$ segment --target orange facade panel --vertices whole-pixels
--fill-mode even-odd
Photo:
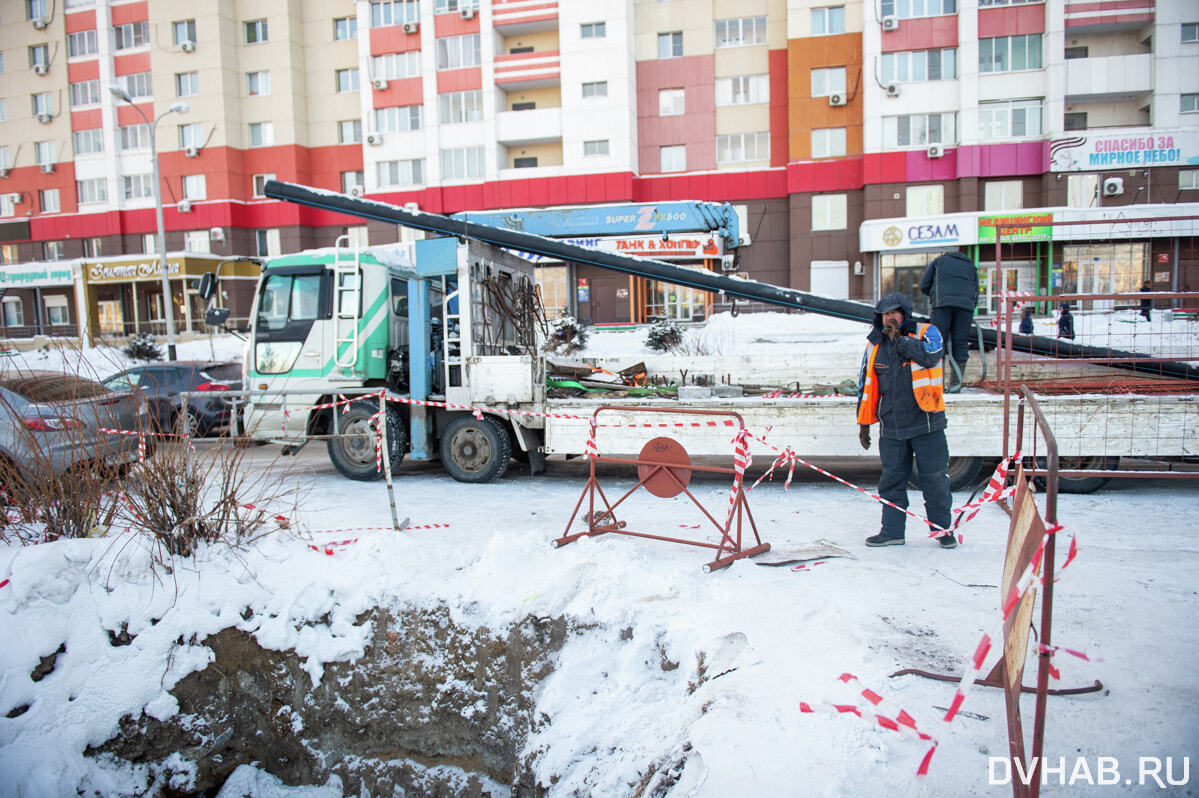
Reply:
[[[138,113],[138,109],[125,103],[120,103],[117,107],[117,118],[118,124],[122,126],[140,124],[146,123],[142,116]],[[153,120],[155,116],[153,102],[146,102],[140,104],[141,111],[144,113],[146,118]]]
[[[87,80],[94,80],[100,78],[100,65],[98,60],[94,59],[87,61],[76,61],[67,63],[67,72],[69,82],[77,82]]]
[[[114,26],[149,20],[148,0],[111,6],[111,19]]]
[[[96,15],[95,10],[89,10],[67,13],[64,17],[64,23],[66,34],[75,33],[88,30],[93,30],[97,28]]]
[[[482,89],[482,68],[472,67],[463,69],[445,70],[437,72],[437,89],[439,94]]]
[[[423,78],[419,77],[389,80],[386,89],[380,90],[376,89],[372,90],[372,107],[376,109],[399,106],[417,105],[423,103]]]
[[[846,132],[846,155],[857,155],[863,152],[863,104],[861,93],[866,75],[863,66],[863,49],[860,33],[793,39],[788,42],[788,67],[787,71],[789,159],[794,162],[811,159],[811,130],[843,127]],[[832,106],[827,96],[812,97],[813,70],[845,67],[845,105]]]
[[[897,30],[883,32],[880,46],[882,52],[898,52],[902,51],[953,48],[958,46],[958,17],[954,15],[901,20]],[[1043,4],[1038,4],[1034,10],[1043,17]],[[985,9],[980,9],[979,24],[981,29]]]
[[[86,109],[71,112],[71,127],[73,131],[98,129],[102,127],[102,111],[98,108],[93,109]]]
[[[370,52],[373,57],[386,54],[407,52],[421,49],[421,36],[419,32],[405,33],[402,24],[370,29]]]
[[[141,73],[150,71],[151,67],[150,52],[142,52],[114,57],[113,61],[114,69],[114,74],[118,76]]]

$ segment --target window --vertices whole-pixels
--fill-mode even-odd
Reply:
[[[68,48],[68,57],[73,58],[98,54],[98,44],[97,31],[93,29],[68,34],[67,38]]]
[[[0,196],[0,217],[9,217],[15,215],[15,204],[12,193],[2,193]],[[4,251],[7,255],[9,245],[4,245]],[[5,260],[6,264],[14,261]]]
[[[714,47],[718,49],[723,48],[767,44],[767,16],[756,16],[731,19],[716,20],[714,27],[715,38]]]
[[[883,117],[883,145],[887,148],[917,146],[926,146],[930,144],[952,144],[956,142],[955,114],[951,112],[945,113],[921,114]]]
[[[207,198],[206,191],[206,175],[202,174],[195,175],[186,175],[182,177],[183,198],[190,200],[204,200]]]
[[[660,172],[674,172],[685,171],[686,167],[686,160],[685,145],[669,145],[660,148]]]
[[[375,119],[375,130],[382,132],[398,132],[422,129],[422,115],[423,107],[419,105],[405,106],[376,109],[374,113]]]
[[[132,98],[147,97],[152,97],[152,74],[148,72],[130,74],[118,77],[116,81]]]
[[[592,23],[582,23],[580,26],[580,37],[583,39],[598,38],[602,38],[606,37],[606,22],[594,22]]]
[[[115,26],[113,30],[114,38],[114,50],[121,50],[149,45],[149,21],[142,21]]]
[[[6,145],[4,146],[0,146],[0,168],[5,168],[12,169],[12,148]]]
[[[364,171],[360,170],[343,171],[340,174],[342,193],[350,193],[354,187],[364,188],[365,184]]]
[[[175,82],[176,96],[180,97],[195,96],[199,94],[198,82],[199,82],[198,72],[194,72],[177,73],[175,76]]]
[[[1181,43],[1186,43],[1199,42],[1199,22],[1193,22],[1191,23],[1183,23],[1181,26]]]
[[[211,245],[209,231],[207,229],[203,230],[184,231],[184,249],[189,252],[207,253],[211,252]]]
[[[24,325],[23,302],[19,297],[4,297],[0,303],[3,307],[3,319],[6,327],[19,327]]]
[[[256,198],[261,198],[265,196],[264,191],[265,184],[270,181],[276,179],[276,173],[261,173],[252,175],[252,195]]]
[[[62,260],[65,256],[65,249],[62,241],[47,241],[42,243],[43,259],[49,261],[55,261]]]
[[[354,92],[359,91],[359,70],[355,68],[341,69],[335,72],[336,86],[337,93]]]
[[[177,46],[187,42],[195,43],[197,41],[196,28],[196,24],[194,19],[182,20],[171,22],[172,38],[173,43]]]
[[[417,0],[385,0],[381,2],[370,2],[371,19],[370,24],[372,28],[399,25],[405,22],[419,21],[419,12]]]
[[[657,53],[659,59],[679,57],[683,56],[683,36],[682,32],[658,33],[657,40],[658,46]]]
[[[53,164],[57,162],[57,149],[55,141],[41,141],[35,143],[35,162],[40,165],[49,164]]]
[[[125,125],[119,128],[120,149],[123,150],[149,148],[150,134],[149,128],[146,124]]]
[[[880,0],[880,16],[895,16],[901,19],[946,15],[956,13],[956,0]]]
[[[1073,130],[1083,130],[1087,129],[1087,112],[1068,112],[1064,114],[1064,130],[1070,131]]]
[[[436,60],[438,70],[477,66],[481,63],[480,48],[480,35],[476,33],[460,36],[437,38]]]
[[[32,68],[38,66],[49,66],[49,50],[48,45],[42,44],[28,47],[28,54],[29,66]]]
[[[47,0],[26,0],[26,20],[48,19],[47,6]]]
[[[584,157],[599,156],[604,156],[609,155],[609,140],[592,140],[583,142],[583,153]]]
[[[951,80],[956,78],[956,48],[885,53],[881,56],[881,78],[884,83],[898,82],[942,80]]]
[[[595,82],[584,82],[582,85],[582,94],[583,98],[596,97],[606,97],[608,94],[608,85],[606,81],[599,81]]]
[[[47,321],[53,326],[68,325],[70,321],[68,299],[63,295],[43,295]],[[99,239],[88,239],[97,243],[95,254],[88,254],[89,257],[99,257],[98,245]]]
[[[1019,100],[979,103],[980,141],[1041,136],[1042,132],[1041,117],[1041,100]]]
[[[249,130],[250,147],[266,147],[274,145],[273,130],[273,122],[262,122],[258,123],[250,123]]]
[[[1193,113],[1199,111],[1199,93],[1185,93],[1180,95],[1180,113]]]
[[[107,202],[107,183],[105,178],[96,178],[77,181],[77,200],[79,204]]]
[[[538,164],[538,160],[536,156],[529,157],[513,157],[513,168],[535,168]]]
[[[256,254],[259,256],[276,256],[281,254],[280,229],[275,228],[270,229],[260,229],[255,231],[256,247]]]
[[[815,8],[811,9],[811,35],[822,35],[842,33],[845,31],[844,20],[844,5],[835,7]]]
[[[834,93],[845,94],[846,80],[846,67],[834,67],[832,68],[820,68],[811,70],[811,97],[824,97]]]
[[[244,23],[245,44],[259,43],[268,41],[268,31],[267,20],[263,19],[249,21]]]
[[[725,163],[768,160],[770,156],[769,147],[769,132],[752,132],[720,135],[716,137],[717,157],[717,163]]]
[[[393,53],[372,57],[372,73],[375,78],[396,79],[420,76],[420,51],[410,51],[405,53]]]
[[[439,119],[442,124],[449,124],[478,121],[482,120],[482,93],[478,89],[469,91],[453,92],[439,95]]]
[[[254,96],[267,95],[271,94],[270,71],[255,71],[246,74],[246,83],[248,96]]]
[[[847,194],[827,194],[825,195],[813,195],[812,200],[812,231],[847,229]]]
[[[1099,176],[1094,174],[1072,174],[1067,176],[1067,206],[1072,207],[1096,207],[1098,203]]]
[[[811,157],[816,158],[846,155],[846,128],[831,128],[829,129],[812,129],[811,134]]]
[[[1185,169],[1179,171],[1178,175],[1179,179],[1179,190],[1192,190],[1199,189],[1199,169]]]
[[[33,113],[35,116],[39,114],[46,114],[53,115],[52,102],[52,98],[50,92],[43,92],[32,95],[32,99]]]
[[[982,7],[989,7],[1032,3],[1037,2],[1041,2],[1044,0],[980,0],[979,5]]]
[[[39,204],[43,213],[50,213],[59,212],[61,209],[59,191],[57,188],[39,190]]]
[[[349,17],[337,18],[333,19],[333,39],[336,41],[353,40],[357,38],[357,18],[353,16]],[[372,5],[372,14],[373,12],[373,4]]]
[[[519,102],[513,102],[511,108],[512,111],[523,111],[534,110],[536,107],[536,101],[521,101]]]
[[[979,39],[979,72],[1001,72],[1031,69],[1040,69],[1042,65],[1041,51],[1042,47],[1042,39],[1041,34],[1022,35]]]
[[[125,175],[123,178],[124,198],[129,199],[147,198],[153,196],[153,178],[152,174],[146,173],[144,174]]]
[[[720,106],[765,103],[769,101],[769,76],[765,74],[757,74],[716,78],[714,85],[715,97],[715,105]]]
[[[99,153],[104,152],[104,138],[102,129],[96,128],[97,129],[81,130],[73,132],[73,143],[76,156]]]
[[[443,180],[482,178],[484,174],[484,148],[480,146],[440,150],[441,176]]]
[[[85,81],[75,82],[70,84],[70,99],[72,108],[98,104],[100,100],[100,93],[99,80],[87,80]]]
[[[178,140],[180,149],[193,148],[200,148],[203,144],[203,134],[202,125],[197,123],[178,125]]]
[[[943,185],[926,185],[924,186],[909,186],[906,190],[906,198],[905,215],[911,217],[940,215],[944,212],[943,197]]]
[[[362,129],[361,120],[356,119],[352,120],[343,120],[338,122],[338,135],[340,144],[349,144],[360,143],[362,140]]]
[[[9,264],[16,263],[19,255],[19,251],[16,245],[12,244],[0,245],[0,263]],[[10,203],[6,206],[2,206],[6,209],[0,212],[0,215],[11,215],[12,206],[11,201],[2,195],[0,195],[0,203],[5,202]]]
[[[681,88],[674,88],[672,89],[663,89],[658,91],[659,103],[659,116],[668,116],[683,115],[685,112],[685,91]]]
[[[990,181],[984,184],[984,211],[997,211],[1014,210],[1023,208],[1023,183],[1019,179],[1009,181]]]
[[[1086,46],[1069,46],[1064,48],[1064,56],[1065,60],[1069,60],[1084,59],[1089,57],[1089,48]]]
[[[84,256],[93,258],[102,256],[102,239],[98,237],[90,237],[83,240],[83,248]]]
[[[479,0],[435,0],[435,13],[439,14],[446,13],[453,13],[470,9],[477,10],[479,5]]]

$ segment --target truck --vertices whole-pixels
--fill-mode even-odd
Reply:
[[[378,397],[354,399],[353,392],[385,391],[387,456],[394,469],[403,459],[438,460],[454,480],[483,483],[503,476],[513,456],[528,463],[534,474],[544,469],[546,455],[584,453],[599,400],[546,398],[546,365],[536,311],[534,272],[529,255],[576,262],[752,300],[868,323],[874,315],[869,304],[829,298],[700,269],[618,253],[598,251],[465,215],[457,219],[271,180],[265,187],[266,196],[436,233],[441,237],[362,249],[341,238],[334,247],[272,258],[265,263],[254,303],[244,383],[250,392],[245,425],[254,438],[295,447],[323,437],[332,464],[349,479],[368,480],[378,478],[373,424],[382,407]],[[1163,442],[1181,458],[1199,455],[1195,396],[1155,397],[1153,431],[1136,396],[1120,398],[1080,395],[1055,401],[1062,446],[1062,456],[1079,467],[1109,471],[1118,457],[1144,455],[1137,441]],[[775,457],[782,446],[810,458],[858,454],[852,396],[707,399],[700,405],[736,411],[751,429],[772,431],[750,441],[755,457]],[[1002,458],[1011,426],[1000,394],[973,392],[949,396],[951,473],[955,489],[977,478],[987,461]],[[609,453],[636,454],[645,438],[636,426],[656,404],[638,399],[639,410],[608,417],[600,447]],[[679,440],[693,456],[724,455],[731,451],[728,433],[720,430],[679,428]],[[1018,344],[1030,353],[1093,354],[1088,347],[1021,335]],[[860,350],[822,367],[825,378],[855,377]],[[714,215],[730,249],[739,243],[735,214]],[[1100,414],[1105,431],[1127,428],[1128,435],[1097,438],[1084,433]],[[808,376],[801,362],[790,364],[792,379]],[[1194,377],[1187,364],[1166,364]]]

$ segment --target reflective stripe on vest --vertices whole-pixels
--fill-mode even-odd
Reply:
[[[939,364],[931,368],[925,368],[914,361],[910,362],[913,392],[919,407],[926,412],[945,411],[943,392],[943,369]],[[869,353],[863,389],[862,400],[859,406],[857,420],[859,424],[872,424],[878,421],[877,410],[880,398],[877,379],[874,372],[874,365],[879,345],[874,345]],[[920,326],[917,334],[907,336],[919,339],[923,337],[930,324],[926,323]]]

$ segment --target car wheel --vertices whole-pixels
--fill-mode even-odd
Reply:
[[[461,414],[451,420],[441,434],[440,451],[443,468],[457,481],[469,483],[484,483],[500,477],[505,473],[511,458],[511,440],[500,422],[490,417],[478,419],[471,415]]]
[[[349,410],[338,415],[337,424],[339,437],[327,439],[327,451],[332,464],[344,477],[359,481],[374,481],[385,476],[376,467],[375,431],[370,419],[378,412],[377,405],[360,402],[349,404]],[[393,471],[399,467],[407,447],[407,436],[403,417],[398,410],[389,407],[387,414],[387,441],[391,456],[391,467]],[[332,425],[328,432],[332,435]]]
[[[1103,476],[1063,476],[1058,479],[1058,488],[1060,493],[1075,494],[1088,494],[1098,491],[1110,481],[1111,477]],[[1113,457],[1091,456],[1093,457],[1059,458],[1059,469],[1082,470],[1116,470],[1119,465],[1119,457]],[[1038,490],[1045,491],[1047,483],[1045,477],[1037,476],[1033,481]],[[1042,470],[1048,467],[1045,458],[1037,458],[1037,469]]]

